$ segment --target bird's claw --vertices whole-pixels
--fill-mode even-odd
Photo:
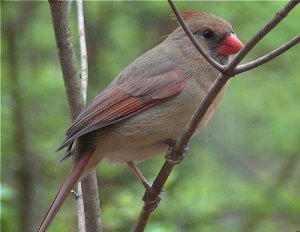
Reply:
[[[167,162],[173,165],[177,165],[184,159],[185,155],[187,152],[189,148],[189,147],[190,146],[186,145],[182,154],[180,155],[175,159],[173,159],[175,158],[171,156],[172,146],[169,146],[169,148],[167,152],[166,153],[165,157]]]
[[[181,164],[181,162],[184,158],[184,157],[182,154],[180,157],[179,155],[175,161],[170,154],[167,154],[165,157],[167,162],[173,165],[178,165],[180,162]]]
[[[145,203],[144,210],[150,212],[154,211],[158,206],[160,202],[161,199],[159,195],[156,199],[151,199],[150,190],[150,188],[147,188],[142,198],[142,199]]]

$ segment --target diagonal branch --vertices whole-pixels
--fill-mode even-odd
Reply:
[[[296,45],[300,42],[300,35],[298,35],[283,45],[271,52],[255,60],[245,64],[241,65],[240,65],[235,69],[234,74],[239,74],[250,70],[260,66],[273,59],[285,52],[292,47]]]
[[[273,19],[264,27],[254,35],[246,45],[226,67],[218,77],[209,90],[196,111],[187,127],[177,143],[172,148],[169,155],[171,156],[173,160],[178,160],[178,157],[183,154],[187,143],[193,134],[199,123],[202,119],[215,98],[230,78],[234,73],[235,69],[240,62],[258,42],[276,26],[300,1],[291,1],[287,3],[283,9],[279,11]],[[154,181],[152,186],[144,196],[144,204],[135,227],[135,232],[140,232],[144,231],[151,213],[154,210],[149,210],[151,207],[151,203],[158,201],[160,192],[161,192],[170,174],[175,165],[167,161],[166,161]],[[180,21],[183,21],[178,12],[175,5],[172,0],[168,0],[169,3],[182,27],[187,26]],[[200,47],[200,49],[195,45],[201,54],[215,67],[205,55]],[[186,31],[192,41],[193,36],[188,34],[189,30]]]
[[[290,0],[284,7],[284,8],[277,12],[275,16],[261,29],[256,33],[240,51],[231,62],[227,65],[226,72],[227,73],[235,74],[234,73],[234,69],[249,52],[249,51],[255,47],[257,43],[261,40],[274,28],[285,18],[288,14],[300,1],[300,0]]]

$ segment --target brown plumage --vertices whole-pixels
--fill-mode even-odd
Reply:
[[[77,181],[81,179],[94,168],[104,158],[117,162],[136,162],[166,152],[170,141],[178,140],[197,107],[218,75],[219,73],[197,51],[181,27],[177,27],[163,42],[139,57],[119,74],[106,89],[101,92],[83,111],[74,122],[66,134],[66,138],[58,150],[68,147],[67,151],[62,160],[70,156],[74,156],[74,164],[67,178],[60,189],[45,217],[39,229],[40,232],[45,230],[53,219],[70,191]],[[182,16],[200,44],[211,57],[221,64],[226,64],[230,55],[237,53],[243,46],[234,33],[230,24],[222,19],[206,13],[192,12],[183,12]],[[223,89],[211,106],[203,119],[199,124],[195,134],[199,132],[206,124],[223,96]]]
[[[102,128],[133,115],[157,104],[161,101],[177,94],[183,89],[187,80],[186,75],[180,70],[173,70],[163,74],[152,77],[148,79],[143,79],[136,81],[127,81],[116,87],[112,86],[99,94],[92,103],[88,105],[85,109],[76,119],[66,133],[66,139],[58,149],[58,151],[69,145],[72,146],[73,142],[81,136],[88,133]]]

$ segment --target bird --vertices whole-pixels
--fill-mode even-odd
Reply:
[[[66,138],[57,150],[67,149],[65,154],[60,161],[73,157],[73,166],[58,192],[37,231],[42,232],[47,229],[75,184],[81,180],[96,167],[103,158],[118,163],[128,163],[137,174],[136,163],[166,152],[172,143],[179,139],[198,106],[220,73],[217,69],[211,66],[207,61],[196,49],[180,25],[159,44],[136,59],[129,65],[102,91],[87,105],[74,121],[66,133]],[[230,23],[219,17],[205,12],[187,11],[180,13],[189,28],[201,46],[209,56],[221,65],[226,65],[232,57],[243,48],[243,43],[239,40]],[[226,85],[216,97],[198,126],[194,134],[195,136],[207,124],[225,92]]]

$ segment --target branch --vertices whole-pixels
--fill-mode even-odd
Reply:
[[[99,193],[97,183],[96,171],[94,170],[85,178],[81,181],[82,193],[84,206],[85,226],[86,232],[101,232],[103,231],[101,219],[100,221],[100,206]]]
[[[82,205],[81,199],[83,200],[84,211],[83,215],[78,214],[78,220],[79,226],[82,220],[85,224],[85,231],[89,232],[92,231],[102,231],[102,224],[100,218],[100,204],[96,173],[94,170],[93,172],[86,177],[83,181],[78,183],[78,191],[81,192],[82,190],[82,197],[83,198],[79,198],[78,204],[79,212]],[[81,66],[81,82],[82,86],[83,96],[86,102],[87,89],[88,77],[88,69],[87,54],[85,33],[84,22],[83,5],[82,0],[77,0],[76,3],[77,7],[78,23],[78,30],[80,46]],[[84,216],[84,218],[81,217]]]
[[[84,100],[86,101],[87,90],[88,78],[88,60],[86,43],[85,30],[84,23],[84,19],[83,4],[82,0],[76,0],[77,11],[78,27],[78,32],[80,48],[81,66],[81,86],[83,94]]]
[[[81,81],[78,74],[76,66],[76,61],[75,54],[73,50],[73,46],[70,34],[71,34],[68,22],[68,8],[69,2],[63,1],[49,0],[50,7],[51,11],[53,24],[59,57],[64,80],[65,86],[66,91],[71,113],[72,120],[74,120],[77,116],[83,109],[85,105],[85,101],[83,95],[81,87]],[[92,231],[101,231],[96,229]],[[86,183],[85,179],[82,183]],[[100,202],[95,201],[96,204]],[[89,176],[86,178],[90,178],[90,174]],[[97,222],[93,223],[97,225]],[[88,224],[86,228],[89,228]],[[97,220],[99,221],[97,215]],[[85,186],[82,187],[85,189]]]
[[[213,84],[197,109],[187,127],[177,143],[172,148],[167,155],[171,156],[174,161],[178,160],[178,157],[183,154],[187,143],[193,134],[199,123],[202,119],[215,98],[225,85],[230,78],[234,73],[236,67],[240,62],[258,42],[276,26],[299,2],[291,0],[281,11],[280,10],[272,20],[255,35],[250,40],[246,45],[226,67],[218,77]],[[159,173],[154,181],[152,186],[144,196],[144,204],[135,227],[135,232],[140,232],[144,231],[151,213],[154,210],[149,210],[151,206],[151,202],[157,202],[166,181],[174,167],[175,166],[166,160]],[[179,22],[182,20],[175,5],[171,0],[168,1],[174,12]],[[203,55],[203,50],[197,48],[202,55],[211,63],[209,59]],[[181,23],[182,27],[187,25]],[[189,36],[189,39],[194,38]],[[189,35],[187,31],[185,32]]]
[[[71,192],[74,196],[77,201],[77,213],[78,217],[77,222],[78,232],[85,232],[85,228],[84,205],[83,201],[82,192],[81,182],[79,182],[77,186],[77,191],[76,193],[73,189]]]
[[[286,43],[280,47],[269,53],[257,59],[246,64],[240,65],[235,69],[234,74],[239,74],[250,70],[260,66],[273,59],[285,52],[292,47],[296,45],[300,42],[300,35],[298,35],[291,40]]]
[[[81,67],[81,86],[84,100],[86,103],[87,89],[88,76],[87,63],[87,59],[86,42],[85,37],[84,22],[84,18],[82,6],[82,1],[80,5],[79,0],[76,1],[77,11],[78,28],[79,42],[80,47]],[[77,185],[77,214],[78,232],[84,232],[86,231],[85,226],[86,228],[85,211],[83,193],[81,181]],[[68,15],[70,15],[72,2],[73,1],[69,1],[68,8]]]
[[[284,8],[277,12],[275,16],[260,30],[255,34],[241,50],[235,57],[227,66],[226,69],[226,73],[229,73],[234,74],[234,69],[249,52],[250,50],[254,48],[258,42],[262,39],[275,27],[285,18],[288,14],[300,1],[300,0],[290,0],[284,7]]]
[[[53,24],[57,46],[62,71],[65,85],[66,92],[71,113],[72,122],[82,110],[84,108],[85,104],[81,89],[81,85],[79,76],[77,71],[75,53],[74,55],[72,40],[71,42],[70,29],[68,23],[67,12],[66,14],[68,3],[66,2],[60,2],[53,0],[49,0],[51,11]]]
[[[100,217],[100,203],[96,172],[94,171],[88,175],[88,176],[78,183],[78,194],[83,196],[78,199],[78,230],[81,232],[103,231],[102,224]],[[80,48],[81,66],[81,86],[84,100],[86,101],[88,80],[88,60],[85,35],[84,18],[83,4],[82,0],[76,0],[78,24],[78,32]]]
[[[224,72],[225,68],[223,65],[221,65],[209,56],[201,46],[185,22],[177,9],[175,4],[172,0],[168,0],[168,2],[172,9],[176,17],[183,29],[186,33],[189,38],[196,48],[200,53],[211,65],[222,73]]]

